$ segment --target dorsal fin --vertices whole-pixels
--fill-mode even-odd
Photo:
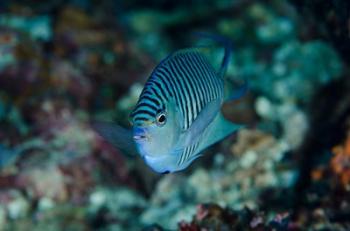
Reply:
[[[205,38],[210,39],[224,45],[225,50],[224,57],[221,64],[220,68],[218,72],[218,75],[223,78],[225,74],[228,67],[229,63],[231,59],[232,50],[233,46],[231,41],[227,38],[218,35],[201,32],[195,32],[194,35],[196,36]]]
[[[195,32],[194,35],[198,37],[206,38],[217,42],[223,45],[224,45],[225,53],[218,72],[216,73],[222,78],[224,78],[224,76],[227,70],[232,54],[232,50],[233,46],[231,41],[229,39],[222,36],[207,33],[201,32]],[[177,56],[178,55],[184,54],[192,52],[197,52],[200,54],[199,50],[202,49],[209,48],[212,46],[197,46],[186,48],[181,49],[173,52],[170,54],[159,63],[155,69],[156,71],[157,67],[159,67],[163,65],[172,58]]]

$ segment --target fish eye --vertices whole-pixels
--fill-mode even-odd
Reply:
[[[157,115],[156,120],[156,122],[158,126],[163,126],[166,122],[166,116],[165,112],[161,112]]]

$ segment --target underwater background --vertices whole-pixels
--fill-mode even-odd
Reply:
[[[181,0],[175,1],[157,0],[141,1],[85,0],[19,1],[1,0],[0,8],[0,230],[184,230],[350,230],[350,2],[338,0],[327,1],[275,0],[258,1],[248,0]],[[204,151],[204,155],[183,171],[164,175],[156,174],[138,157],[127,155],[110,145],[91,128],[91,121],[102,120],[113,121],[125,127],[129,126],[129,115],[137,101],[145,82],[156,65],[171,52],[200,43],[199,39],[192,39],[191,32],[202,31],[225,36],[234,43],[233,56],[226,77],[234,81],[249,80],[249,91],[243,98],[225,104],[223,111],[226,118],[246,127]],[[221,62],[223,51],[219,46],[212,48],[208,55],[213,64]]]

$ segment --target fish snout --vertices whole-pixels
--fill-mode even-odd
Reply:
[[[135,129],[134,127],[133,138],[136,141],[144,141],[149,139],[149,136],[146,130],[145,129],[136,127]]]
[[[144,135],[135,135],[133,136],[134,140],[147,140],[148,138],[148,136]]]

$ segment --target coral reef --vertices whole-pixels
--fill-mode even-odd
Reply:
[[[73,1],[4,1],[0,4],[0,230],[63,230],[180,230],[184,231],[215,230],[348,230],[350,226],[350,129],[349,32],[349,4],[345,1],[319,2],[311,1],[229,1],[225,0],[211,1],[118,1],[106,0],[98,2],[85,0]],[[90,122],[96,120],[114,121],[127,128],[130,113],[143,87],[145,80],[160,60],[176,49],[196,45],[209,46],[203,51],[216,68],[220,63],[223,53],[221,48],[189,36],[193,31],[207,31],[221,34],[234,41],[233,58],[227,77],[234,90],[244,80],[248,81],[250,92],[239,100],[225,103],[223,110],[225,117],[244,126],[240,131],[210,148],[185,171],[166,175],[156,175],[138,157],[126,155],[103,140],[91,129]]]
[[[184,231],[211,230],[279,230],[301,230],[298,226],[289,221],[289,216],[287,213],[283,214],[277,214],[271,221],[267,221],[264,215],[252,211],[247,208],[240,212],[229,210],[231,209],[225,208],[225,209],[217,205],[213,204],[202,204],[197,207],[197,212],[193,219],[190,223],[182,222],[179,225],[179,230]]]

